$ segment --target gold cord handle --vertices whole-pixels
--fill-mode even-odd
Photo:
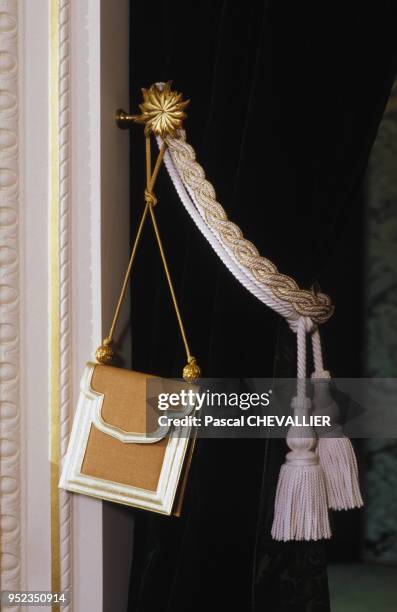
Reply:
[[[151,147],[150,136],[147,132],[145,136],[146,152],[146,174],[145,205],[134,242],[129,262],[108,336],[104,339],[102,345],[96,350],[96,358],[99,363],[110,363],[113,357],[114,352],[111,346],[115,329],[126,292],[141,235],[145,221],[149,212],[161,257],[170,292],[187,357],[187,364],[183,370],[183,377],[187,380],[194,380],[200,377],[201,372],[195,358],[191,355],[186,333],[184,327],[176,296],[166,258],[154,210],[157,200],[153,190],[163,158],[167,148],[166,142],[164,141],[157,158],[153,172],[151,172]]]

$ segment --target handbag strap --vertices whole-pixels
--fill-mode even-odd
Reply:
[[[154,209],[157,203],[157,199],[153,191],[161,164],[167,148],[166,141],[161,147],[152,173],[151,148],[150,132],[145,129],[146,161],[146,186],[144,194],[145,204],[132,249],[128,265],[108,335],[104,339],[102,344],[96,351],[96,360],[102,364],[110,363],[114,355],[114,351],[111,347],[115,330],[119,317],[120,312],[126,293],[137,250],[146,218],[150,216],[161,258],[178,324],[185,349],[187,358],[187,363],[183,370],[183,379],[188,380],[195,380],[202,374],[195,358],[191,353],[177,300],[160,233]]]

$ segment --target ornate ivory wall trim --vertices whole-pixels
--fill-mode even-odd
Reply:
[[[60,293],[59,297],[60,313],[60,416],[60,458],[61,464],[66,453],[70,427],[71,411],[71,387],[72,383],[71,364],[71,337],[70,328],[71,324],[70,305],[70,210],[71,206],[70,195],[70,80],[70,0],[59,0],[59,56],[58,61],[59,123],[58,127],[59,139],[59,236],[60,242],[59,247]],[[60,586],[62,591],[67,591],[71,594],[71,502],[70,495],[62,489],[59,493],[60,547]],[[64,611],[69,611],[69,605]]]
[[[20,291],[20,274],[19,209],[19,174],[18,151],[19,132],[18,125],[18,83],[19,79],[18,50],[18,9],[17,0],[0,0],[0,307],[0,479],[0,500],[1,520],[0,543],[1,558],[0,583],[2,590],[19,590],[21,582],[21,557],[20,542],[21,520],[21,478],[19,449],[20,441],[20,311],[19,307]]]
[[[51,0],[50,32],[51,50],[50,89],[50,138],[51,162],[50,219],[50,357],[51,368],[50,379],[50,403],[51,507],[51,582],[53,591],[71,591],[71,502],[69,494],[58,488],[59,474],[68,441],[71,410],[71,389],[70,266],[70,129],[69,121],[70,107],[70,0]]]

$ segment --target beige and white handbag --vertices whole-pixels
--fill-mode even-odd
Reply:
[[[59,486],[71,491],[166,514],[180,514],[184,491],[194,445],[189,427],[159,427],[157,431],[146,432],[147,423],[151,421],[148,411],[152,409],[146,400],[148,375],[96,363],[88,363],[81,380],[80,394],[67,453]],[[189,405],[182,411],[178,410],[178,417],[190,414],[194,409],[194,405]],[[185,383],[173,381],[172,388],[174,392]]]
[[[146,132],[147,183],[145,193],[145,205],[118,303],[109,334],[96,352],[97,363],[87,363],[81,380],[80,395],[59,486],[67,490],[169,515],[180,515],[186,481],[194,446],[194,436],[189,427],[163,426],[148,430],[148,423],[156,423],[156,409],[147,400],[147,381],[154,376],[111,366],[113,334],[125,293],[145,219],[150,216],[159,248],[178,322],[187,354],[187,364],[183,371],[184,381],[172,381],[172,388],[174,392],[186,387],[192,388],[192,382],[200,376],[200,369],[190,351],[165,256],[154,211],[156,200],[153,189],[160,165],[164,155],[165,146],[160,152],[152,175],[150,135]],[[175,408],[174,416],[186,416],[195,409],[194,404]],[[155,379],[160,387],[171,383],[161,379]]]

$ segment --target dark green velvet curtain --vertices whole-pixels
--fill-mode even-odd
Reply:
[[[359,376],[361,343],[362,220],[363,212],[360,184],[396,68],[394,2],[304,3],[277,1],[164,1],[144,3],[131,0],[131,105],[136,112],[141,88],[158,81],[173,79],[175,87],[191,99],[185,128],[198,156],[230,217],[235,220],[260,251],[307,288],[315,280],[336,300],[337,312],[324,331],[327,364],[336,376]],[[329,610],[326,564],[327,551],[325,543],[274,543],[270,536],[276,481],[286,448],[283,441],[203,440],[197,444],[182,519],[175,519],[136,512],[135,544],[129,608],[133,612],[151,611],[224,610],[286,612]],[[185,213],[164,170],[156,188],[158,218],[192,348],[206,377],[295,376],[294,337],[281,320],[234,281]],[[134,274],[132,298],[133,368],[166,376],[179,376],[184,363],[184,354],[153,236],[146,230]],[[135,128],[131,136],[133,233],[141,209],[144,183],[144,143],[141,129]],[[353,556],[359,527],[358,514],[351,513],[340,548]]]

